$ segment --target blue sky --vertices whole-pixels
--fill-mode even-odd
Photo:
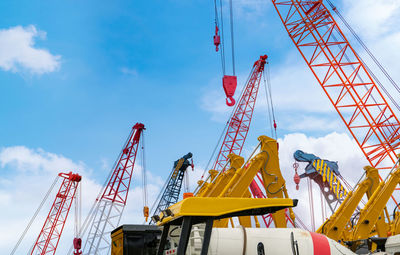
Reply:
[[[46,191],[56,173],[70,169],[86,175],[92,199],[112,165],[133,124],[140,122],[145,124],[147,170],[151,173],[150,192],[157,193],[157,188],[169,172],[173,161],[190,151],[194,154],[195,167],[202,173],[231,109],[226,106],[222,88],[220,60],[213,47],[214,20],[213,1],[188,1],[177,0],[157,1],[113,1],[109,2],[89,1],[13,1],[5,0],[0,2],[0,85],[0,120],[0,205],[8,206],[15,216],[12,222],[20,222],[21,229],[41,200],[32,201],[32,205],[20,206],[24,201],[23,196],[15,196],[23,183],[32,183],[37,199]],[[278,135],[287,153],[281,156],[285,169],[291,166],[291,153],[300,146],[343,163],[344,167],[361,167],[363,159],[353,162],[361,155],[352,146],[345,129],[287,35],[270,1],[256,0],[234,0],[236,63],[239,86],[243,86],[252,65],[260,55],[267,54],[269,58],[274,99],[278,125]],[[337,4],[354,27],[396,78],[400,78],[394,56],[400,57],[396,42],[400,42],[400,31],[397,26],[400,15],[399,4],[394,0],[378,5],[371,0],[346,2],[337,0]],[[260,134],[269,134],[263,89],[261,89],[258,103],[245,151],[250,151]],[[340,155],[326,145],[334,140],[349,150],[348,155]],[[15,243],[17,235],[0,244],[0,248],[10,248],[9,243]],[[10,34],[28,36],[17,43],[13,42]],[[140,189],[136,192],[131,199],[140,199]],[[133,217],[137,211],[131,207]],[[293,178],[290,168],[288,178]],[[373,15],[374,8],[380,11]],[[358,176],[359,172],[350,176]]]
[[[30,1],[20,3],[25,8],[16,8],[16,2],[3,1],[1,6],[4,17],[0,23],[0,27],[5,29],[17,26],[25,27],[32,25],[46,35],[45,39],[34,37],[35,47],[47,49],[53,56],[59,56],[58,68],[54,71],[38,75],[28,70],[0,73],[4,91],[1,102],[1,112],[6,123],[1,128],[2,146],[22,145],[62,154],[74,160],[82,160],[94,168],[99,168],[99,158],[113,159],[133,124],[139,120],[147,126],[147,152],[149,156],[148,166],[162,173],[169,162],[190,149],[194,152],[196,161],[206,161],[227,116],[218,116],[219,123],[210,119],[210,115],[202,106],[202,98],[210,91],[222,92],[219,55],[215,53],[211,39],[214,28],[213,4],[205,1],[159,1],[149,4],[145,1],[119,1],[103,4],[93,1],[55,3],[51,1],[37,3]],[[260,1],[253,1],[255,5],[238,3],[235,22],[237,71],[242,81],[246,78],[254,61],[262,54],[269,54],[272,72],[276,66],[285,61],[285,56],[294,49],[270,5],[260,4]],[[280,135],[287,133],[285,129],[280,128]],[[224,98],[221,92],[218,101],[223,102]],[[257,125],[257,116],[253,124]],[[155,162],[150,157],[158,158]]]

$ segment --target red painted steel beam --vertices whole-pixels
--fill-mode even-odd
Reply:
[[[55,253],[69,213],[78,185],[81,180],[81,176],[74,174],[71,172],[67,174],[61,173],[58,175],[63,178],[63,180],[48,215],[37,239],[30,254],[40,255],[49,254],[53,254]]]
[[[228,123],[228,128],[221,146],[216,160],[214,164],[213,169],[220,171],[224,171],[224,167],[228,160],[228,155],[232,153],[240,155],[249,130],[252,117],[262,75],[267,57],[265,54],[264,56],[260,56],[260,59],[255,62],[249,79],[246,85],[242,96],[239,101],[234,113]]]
[[[90,228],[84,246],[84,254],[91,255],[96,255],[109,254],[111,246],[111,241],[109,238],[109,232],[116,228],[119,224],[126,203],[137,154],[139,146],[139,142],[143,132],[145,129],[143,123],[136,123],[133,127],[123,148],[121,153],[118,158],[114,167],[111,175],[107,181],[107,183],[101,196],[97,202],[96,208],[93,213],[93,218],[90,224]]]
[[[322,1],[280,0],[272,0],[276,10],[290,37],[330,101],[343,121],[370,164],[378,169],[390,169],[397,160],[396,155],[399,151],[400,137],[400,122],[382,94],[367,69]]]
[[[114,169],[111,177],[108,181],[107,185],[101,197],[101,200],[109,200],[115,203],[119,203],[125,205],[130,184],[137,153],[140,137],[144,129],[144,125],[140,123],[136,123],[133,127],[132,131],[128,139],[128,141],[123,150]]]

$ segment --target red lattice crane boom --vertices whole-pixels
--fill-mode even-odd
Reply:
[[[118,226],[122,213],[127,201],[127,197],[130,185],[141,136],[144,129],[144,125],[140,123],[136,123],[133,127],[114,168],[101,195],[96,201],[96,206],[94,212],[90,217],[92,217],[90,228],[83,251],[83,254],[93,254],[97,255],[109,253],[111,247],[110,232]]]
[[[228,160],[228,154],[234,153],[240,155],[249,130],[252,117],[258,92],[267,57],[265,54],[264,56],[260,56],[260,59],[255,62],[249,79],[246,85],[243,93],[233,114],[228,123],[227,130],[216,160],[214,164],[213,169],[221,171],[223,170]]]
[[[380,169],[390,169],[397,160],[396,156],[400,143],[400,122],[382,94],[365,65],[357,54],[328,10],[321,0],[316,1],[288,0],[272,0],[272,1],[287,32],[319,83],[369,162],[374,167]]]
[[[81,176],[74,174],[71,172],[67,174],[65,173],[60,173],[59,176],[63,178],[63,180],[48,215],[37,239],[31,251],[30,255],[36,255],[53,254],[55,253],[69,213],[72,203],[75,197],[76,192],[78,185],[81,180]]]
[[[220,171],[224,171],[228,161],[228,155],[232,153],[240,155],[249,130],[256,101],[262,76],[268,55],[260,56],[260,59],[255,62],[248,81],[245,86],[244,91],[228,123],[227,131],[226,132],[215,162],[213,168],[214,169]],[[250,190],[254,198],[264,198],[266,197],[257,182],[254,179],[250,186]],[[271,226],[272,220],[271,214],[262,216],[264,222],[267,227]],[[293,221],[287,216],[287,221],[294,225]],[[262,180],[259,175],[257,177],[261,184],[263,184]]]

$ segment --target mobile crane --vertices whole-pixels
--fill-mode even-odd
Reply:
[[[95,255],[108,254],[111,248],[111,244],[109,238],[109,233],[118,225],[123,213],[126,204],[132,177],[135,166],[136,158],[139,148],[140,140],[143,144],[143,132],[145,128],[143,123],[136,123],[132,128],[121,152],[106,181],[106,184],[97,198],[84,223],[81,231],[85,236],[85,231],[89,230],[86,236],[86,240],[83,249],[83,254],[87,255],[91,254]],[[145,217],[148,216],[148,209],[145,205],[144,209]],[[71,248],[69,254],[73,254]]]
[[[69,214],[73,202],[75,202],[75,230],[80,227],[76,225],[79,221],[79,217],[76,212],[80,211],[79,203],[76,203],[79,199],[77,191],[80,186],[81,179],[83,178],[78,174],[70,172],[68,173],[59,173],[40,205],[15,246],[10,254],[15,255],[18,248],[46,200],[53,189],[59,178],[63,178],[61,184],[58,190],[53,203],[48,214],[41,230],[34,244],[28,253],[31,255],[53,255],[55,254]],[[74,247],[74,255],[81,255],[81,240],[78,231],[75,231],[75,237],[73,241]]]

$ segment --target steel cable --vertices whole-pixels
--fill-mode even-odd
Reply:
[[[27,226],[23,232],[15,246],[10,254],[11,255],[15,254],[15,253],[23,239],[33,223],[33,222],[37,216],[44,204],[47,199],[52,191],[59,178],[58,174],[47,192],[44,198],[41,202],[39,206],[35,212],[33,216],[29,222]]]

